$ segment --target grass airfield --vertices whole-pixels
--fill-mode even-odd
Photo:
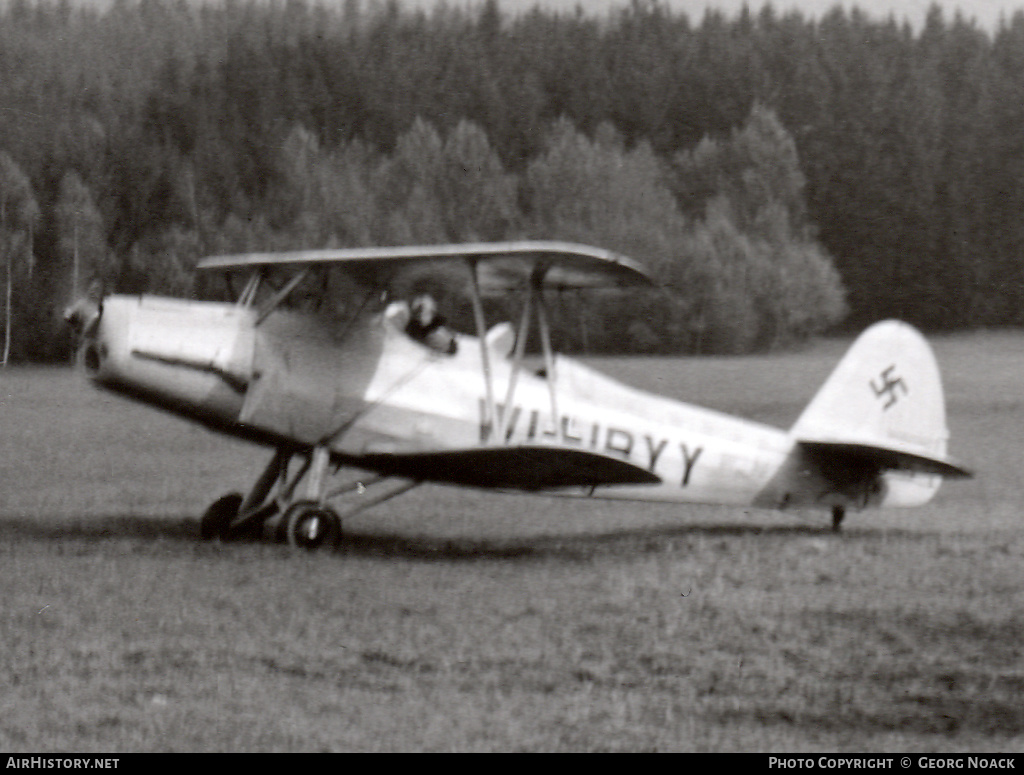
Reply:
[[[1020,480],[1024,455],[1024,334],[987,333],[934,340],[946,387],[953,455],[978,472],[976,480],[948,483],[924,509],[850,514],[839,537],[829,532],[825,515],[511,496],[426,486],[346,522],[347,541],[335,555],[302,555],[278,545],[202,543],[197,516],[224,491],[247,488],[270,454],[94,390],[68,368],[12,368],[0,373],[0,749],[15,752],[248,751],[530,751],[1021,752],[1024,748],[1024,537]],[[595,360],[604,371],[640,387],[785,427],[795,419],[849,344],[827,340],[799,352],[765,357]]]

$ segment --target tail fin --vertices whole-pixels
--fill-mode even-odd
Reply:
[[[947,457],[948,435],[944,397],[938,367],[930,346],[919,332],[908,324],[891,320],[874,324],[859,337],[793,426],[791,434],[803,446],[825,456],[853,457],[876,464],[879,469],[953,477],[971,476],[969,472]],[[894,489],[887,501],[925,502],[937,490],[940,480],[930,476],[918,482],[902,497]]]

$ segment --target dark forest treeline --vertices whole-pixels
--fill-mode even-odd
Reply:
[[[895,315],[932,330],[1024,324],[1024,15],[1018,13],[991,34],[933,8],[922,30],[837,9],[816,20],[772,9],[691,19],[653,2],[634,2],[605,17],[542,11],[507,17],[496,4],[408,13],[398,3],[349,1],[330,7],[309,2],[120,0],[103,12],[68,3],[10,0],[0,15],[0,245],[5,283],[5,358],[52,357],[62,352],[55,311],[91,278],[120,291],[189,292],[189,270],[199,255],[234,250],[517,238],[573,239],[623,251],[652,266],[673,293],[569,300],[562,346],[659,351],[742,351],[778,345],[844,321],[852,326]]]

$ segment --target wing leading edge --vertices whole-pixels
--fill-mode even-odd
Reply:
[[[481,291],[492,293],[506,292],[522,287],[533,278],[542,277],[544,287],[557,290],[611,288],[655,285],[654,279],[642,265],[625,256],[595,247],[566,242],[526,240],[507,242],[385,247],[373,247],[260,253],[214,256],[202,259],[196,267],[201,272],[222,272],[265,267],[305,267],[328,264],[346,266],[364,273],[385,275],[406,265],[418,262],[461,260],[476,263]]]

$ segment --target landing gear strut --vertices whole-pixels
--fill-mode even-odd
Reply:
[[[361,496],[370,487],[386,479],[379,476],[372,476],[328,492],[326,488],[330,455],[326,447],[318,446],[302,452],[283,448],[277,451],[246,497],[237,492],[225,495],[209,507],[200,521],[200,535],[205,540],[217,539],[224,541],[263,534],[265,525],[273,537],[305,550],[333,550],[342,537],[342,516],[327,504],[328,500],[357,490]],[[419,481],[402,481],[397,488],[378,496],[362,500],[343,514],[349,517],[418,486]],[[295,474],[289,475],[289,465],[295,456],[301,457],[301,464]],[[296,498],[296,492],[305,479],[302,496]]]

